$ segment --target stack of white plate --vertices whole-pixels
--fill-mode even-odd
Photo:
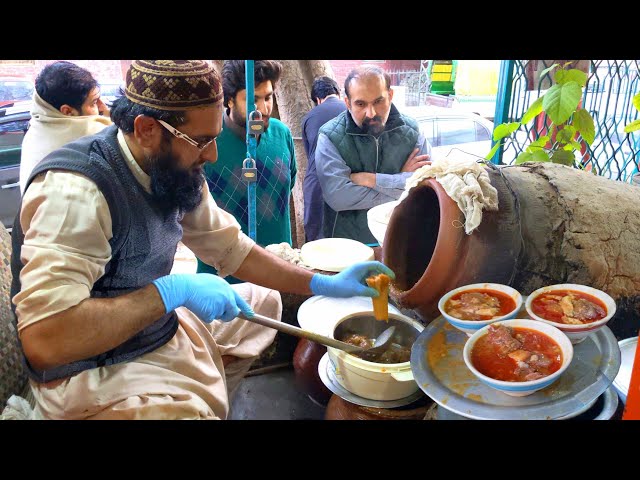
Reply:
[[[374,252],[372,248],[360,242],[354,240],[342,238],[326,238],[305,243],[301,248],[300,253],[302,261],[307,265],[315,269],[332,272],[339,272],[356,263],[365,261],[374,260]]]
[[[623,402],[626,403],[626,398],[628,393],[633,365],[638,341],[638,337],[633,337],[622,340],[618,342],[621,353],[621,363],[619,371],[613,382],[613,385]]]

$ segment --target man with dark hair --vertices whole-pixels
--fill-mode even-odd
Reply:
[[[262,249],[242,233],[236,219],[215,205],[204,180],[203,164],[217,160],[216,139],[222,131],[222,90],[219,75],[206,62],[197,60],[134,60],[127,74],[125,96],[118,98],[111,109],[114,125],[93,136],[84,137],[50,153],[31,173],[13,230],[12,283],[11,294],[26,367],[36,402],[35,417],[62,419],[122,419],[227,418],[230,395],[257,356],[273,341],[276,331],[236,317],[240,314],[250,318],[256,312],[278,319],[283,311],[279,291],[332,296],[376,295],[376,291],[365,285],[365,279],[375,273],[394,274],[379,262],[363,262],[334,276],[316,274],[291,264]],[[180,240],[224,276],[233,273],[249,283],[231,286],[220,277],[208,274],[170,274],[176,247]]]
[[[94,134],[111,124],[107,108],[100,98],[100,89],[97,82],[89,71],[67,61],[58,61],[44,67],[36,79],[32,105],[30,126],[22,142],[20,173],[20,187],[23,194],[25,183],[34,167],[49,153],[67,143],[86,135]]]
[[[404,190],[406,180],[420,167],[427,164],[430,156],[431,146],[419,129],[417,121],[400,113],[392,103],[393,95],[388,74],[378,67],[364,65],[351,71],[345,80],[345,102],[348,110],[322,126],[319,133],[315,155],[317,172],[325,203],[324,229],[325,237],[338,237],[354,239],[367,244],[377,245],[377,241],[368,228],[367,211],[374,206],[398,199]]]
[[[274,90],[283,69],[279,62],[271,60],[254,60],[254,103],[261,114],[265,130],[259,137],[255,158],[257,173],[256,200],[256,242],[263,247],[271,244],[292,243],[289,208],[291,192],[294,185],[297,171],[293,139],[289,128],[279,120],[271,117],[274,105]],[[224,128],[217,141],[219,157],[217,163],[205,165],[205,173],[211,194],[219,206],[233,215],[239,222],[244,232],[248,232],[249,211],[247,186],[241,175],[243,160],[247,157],[246,132],[246,120],[251,107],[247,107],[245,76],[245,60],[225,60],[222,70],[222,78],[224,97]],[[199,258],[197,272],[216,273],[215,269]],[[229,283],[239,283],[239,279],[231,277]]]
[[[322,192],[317,176],[315,157],[318,132],[321,126],[346,110],[345,103],[340,100],[340,92],[337,82],[329,77],[323,76],[315,79],[312,85],[311,98],[316,105],[303,118],[301,126],[303,142],[308,161],[303,187],[304,201],[304,225],[306,242],[324,238],[323,230],[324,204]]]

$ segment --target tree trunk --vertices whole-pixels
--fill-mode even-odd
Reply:
[[[303,117],[314,105],[310,97],[311,86],[315,77],[319,75],[334,76],[329,62],[325,60],[282,60],[283,70],[281,78],[276,88],[276,95],[279,118],[290,128],[293,136],[298,171],[295,185],[292,194],[294,213],[292,217],[292,226],[293,246],[298,248],[303,245],[305,239],[303,222],[304,216],[303,184],[307,166],[307,159],[301,136],[301,122]]]

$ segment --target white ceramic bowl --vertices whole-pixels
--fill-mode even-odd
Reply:
[[[557,284],[555,285],[547,286],[534,291],[528,297],[525,303],[525,307],[528,315],[533,319],[539,321],[544,322],[557,328],[564,332],[569,338],[574,345],[582,341],[590,334],[602,328],[612,317],[615,313],[616,309],[616,304],[612,297],[600,290],[588,286],[576,284]],[[602,301],[606,305],[607,314],[603,319],[586,324],[578,325],[560,323],[544,319],[534,313],[531,306],[534,299],[541,294],[550,292],[556,290],[573,290],[586,293],[595,297]]]
[[[563,362],[560,368],[555,372],[545,377],[536,380],[519,382],[512,382],[497,380],[480,373],[471,362],[471,352],[476,342],[482,337],[488,333],[489,325],[481,329],[471,336],[463,348],[463,358],[466,365],[471,371],[480,381],[488,386],[511,396],[526,396],[548,386],[558,379],[563,372],[567,369],[571,362],[573,357],[573,348],[572,344],[564,333],[551,325],[527,319],[515,319],[498,322],[505,326],[527,328],[547,335],[557,342],[561,349],[563,357]]]
[[[397,400],[411,395],[416,392],[419,388],[413,377],[410,361],[400,363],[384,364],[367,361],[341,350],[331,347],[327,347],[329,358],[336,370],[336,379],[340,385],[353,394],[367,399],[385,401]],[[395,324],[397,328],[393,342],[400,338],[403,346],[410,346],[424,328],[420,323],[406,316],[389,312],[389,323],[375,320],[372,310],[353,313],[345,316],[337,323],[331,336],[335,338],[335,333],[340,330],[341,324],[349,325],[361,321],[368,327],[357,332],[373,338],[387,327]]]
[[[443,296],[438,303],[438,308],[445,319],[453,326],[471,336],[480,329],[494,322],[514,318],[522,307],[523,301],[521,294],[516,290],[506,285],[491,283],[477,283],[456,288]],[[485,289],[498,291],[507,294],[514,300],[516,305],[513,311],[505,315],[493,318],[489,320],[464,320],[453,317],[446,312],[444,307],[449,299],[458,293],[470,290],[475,290],[477,289]]]
[[[371,232],[382,247],[383,243],[387,227],[394,208],[399,204],[399,201],[392,201],[373,207],[367,211],[367,218],[368,226]]]

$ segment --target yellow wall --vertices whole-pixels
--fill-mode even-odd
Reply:
[[[456,95],[468,96],[472,96],[476,95],[481,96],[496,95],[498,86],[498,80],[500,65],[500,60],[458,60],[455,87]]]

